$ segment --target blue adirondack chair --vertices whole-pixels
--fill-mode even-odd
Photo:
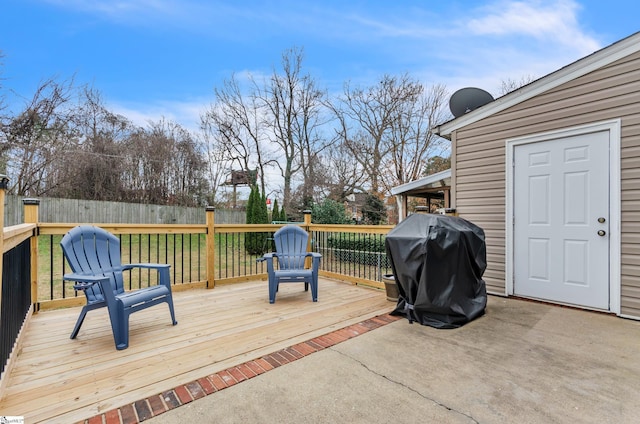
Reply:
[[[274,304],[277,291],[280,283],[297,283],[304,282],[306,292],[311,284],[312,300],[317,302],[318,280],[318,272],[321,255],[315,252],[307,252],[308,233],[296,225],[286,225],[274,233],[275,252],[265,254],[259,261],[267,261],[269,293],[269,302]],[[311,269],[305,269],[305,260],[309,256],[312,260]]]
[[[75,282],[74,289],[84,291],[87,301],[82,310],[70,337],[73,340],[77,335],[88,311],[107,306],[115,343],[118,350],[127,349],[129,339],[129,316],[133,313],[161,303],[168,304],[173,325],[177,324],[175,317],[170,281],[169,264],[121,264],[120,243],[118,238],[101,228],[93,226],[78,226],[69,231],[62,239],[60,243],[65,257],[73,272],[64,275],[63,280]],[[135,268],[156,269],[158,273],[158,284],[132,291],[124,291],[123,272]]]

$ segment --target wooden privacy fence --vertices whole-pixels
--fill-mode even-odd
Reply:
[[[97,222],[108,223],[171,224],[206,224],[205,211],[203,207],[194,207],[142,204],[133,203],[53,198],[45,198],[41,200],[39,211],[39,222],[54,223],[93,223]],[[28,197],[13,195],[6,195],[4,205],[5,214],[4,225],[9,226],[24,223],[23,202]],[[242,224],[246,222],[246,214],[244,210],[224,209],[217,209],[216,214],[216,219],[219,223]]]

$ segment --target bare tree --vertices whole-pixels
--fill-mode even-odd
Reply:
[[[176,123],[162,120],[141,128],[109,110],[95,89],[84,87],[83,91],[76,90],[71,82],[45,81],[22,112],[13,117],[5,117],[0,132],[0,153],[6,164],[4,171],[11,174],[15,192],[28,195],[53,194],[85,198],[161,203],[198,204],[214,202],[229,170],[237,167],[258,177],[262,193],[278,191],[283,197],[282,204],[289,213],[293,212],[291,203],[295,190],[296,206],[306,207],[327,197],[339,201],[356,192],[370,192],[380,197],[391,187],[417,178],[424,172],[430,156],[437,151],[439,141],[429,129],[441,119],[445,87],[435,86],[428,89],[408,76],[384,76],[373,86],[362,88],[345,85],[343,94],[334,101],[329,101],[314,79],[303,71],[303,49],[293,48],[282,53],[281,64],[268,78],[258,81],[249,76],[245,87],[234,76],[215,91],[216,100],[201,117],[202,133],[195,136]],[[268,187],[267,176],[276,169],[283,179],[282,187]]]
[[[439,151],[443,140],[436,136],[431,130],[437,123],[442,121],[446,114],[445,108],[447,96],[446,88],[440,84],[428,88],[405,74],[399,77],[385,75],[378,84],[364,89],[345,86],[344,93],[332,107],[339,123],[338,136],[353,160],[357,162],[368,179],[369,185],[365,190],[380,196],[394,186],[417,179],[423,174],[425,164],[430,156]]]
[[[67,106],[72,94],[73,80],[60,82],[53,79],[49,79],[42,82],[25,108],[2,127],[4,141],[2,154],[6,165],[4,172],[13,177],[10,191],[18,195],[39,196],[46,194],[59,183],[50,178],[56,171],[56,158],[73,148],[78,142],[78,134],[73,130],[72,117]]]
[[[221,189],[226,181],[228,171],[231,167],[231,163],[227,159],[223,143],[218,143],[214,140],[211,130],[206,127],[209,123],[203,120],[201,116],[201,131],[198,136],[200,137],[200,144],[203,146],[206,178],[209,184],[206,204],[216,206],[224,202],[219,198],[222,194]]]
[[[59,180],[67,182],[58,187],[52,194],[56,196],[98,200],[116,200],[121,199],[125,196],[124,192],[127,182],[123,177],[124,168],[127,162],[126,157],[129,152],[126,146],[126,142],[134,128],[133,124],[125,118],[109,111],[105,105],[100,92],[92,87],[86,86],[81,89],[77,106],[73,111],[75,127],[80,137],[80,143],[59,158]]]
[[[310,209],[312,200],[316,201],[320,199],[314,199],[314,189],[321,181],[321,176],[323,168],[320,158],[324,151],[335,144],[334,140],[324,137],[323,130],[328,121],[325,106],[326,102],[324,92],[317,88],[316,83],[308,74],[300,78],[298,88],[295,92],[295,103],[296,109],[293,122],[293,136],[297,146],[299,163],[302,176],[302,184],[301,189],[304,209]],[[295,50],[291,54],[296,54]]]
[[[438,122],[442,122],[448,112],[446,108],[448,96],[446,88],[442,85],[436,85],[426,88],[416,82],[414,87],[417,92],[416,96],[407,96],[404,102],[399,105],[395,118],[392,122],[387,140],[389,144],[389,155],[385,158],[382,179],[386,190],[390,191],[392,187],[416,180],[424,174],[426,165],[433,154],[440,154],[443,147],[448,147],[448,142],[434,134],[432,130]],[[447,146],[442,145],[447,142]]]
[[[129,197],[138,202],[161,204],[177,204],[191,206],[203,204],[207,189],[204,177],[205,164],[198,146],[191,134],[175,122],[162,119],[156,122],[150,122],[148,129],[139,129],[131,138],[130,145],[131,155],[130,178],[134,183],[130,190]]]
[[[4,89],[3,84],[4,78],[1,76],[3,71],[4,65],[3,61],[1,60],[5,57],[1,49],[0,52],[0,113],[5,109],[5,94],[3,90]],[[4,116],[0,114],[0,127],[2,125],[4,120]]]
[[[318,168],[321,153],[334,141],[323,136],[322,132],[329,117],[325,105],[325,93],[318,88],[314,79],[302,71],[303,49],[293,48],[282,53],[281,69],[274,70],[270,77],[262,81],[249,77],[249,89],[242,91],[235,77],[225,83],[223,87],[215,90],[216,101],[201,118],[202,127],[206,133],[208,148],[217,160],[221,159],[246,171],[256,167],[261,178],[261,192],[266,193],[268,188],[265,177],[270,169],[277,168],[283,179],[283,207],[291,213],[292,188],[296,182],[301,182],[302,198],[311,199],[322,170]]]
[[[291,206],[292,190],[295,176],[301,173],[303,197],[310,198],[319,154],[330,144],[320,135],[323,124],[324,92],[318,88],[313,78],[302,70],[304,55],[302,48],[293,48],[284,52],[282,56],[282,73],[274,71],[265,87],[258,91],[266,111],[269,139],[277,149],[277,166],[283,179],[283,206],[287,211],[292,212]]]
[[[4,79],[1,76],[5,64],[1,61],[4,56],[3,52],[0,49],[0,172],[6,173],[7,163],[6,153],[9,148],[8,140],[6,139],[7,129],[10,121],[10,117],[4,114],[4,109],[6,108],[5,101],[5,95],[3,83]]]
[[[173,151],[166,166],[169,174],[169,187],[170,199],[169,203],[192,206],[201,205],[205,203],[206,196],[208,189],[204,176],[206,165],[202,155],[201,146],[191,133],[177,123],[170,121],[162,120],[156,124],[172,142]]]
[[[380,194],[382,188],[381,171],[386,157],[394,146],[394,141],[391,134],[394,124],[406,109],[405,104],[415,102],[422,90],[421,85],[413,81],[406,74],[400,77],[385,75],[378,84],[368,88],[353,88],[346,84],[343,95],[336,103],[331,106],[339,122],[338,134],[342,142],[350,151],[353,159],[361,166],[369,181],[371,192]]]
[[[238,166],[242,171],[249,172],[257,168],[261,177],[261,186],[263,194],[265,190],[264,174],[266,168],[270,162],[266,155],[264,147],[265,135],[264,113],[261,104],[254,91],[243,93],[239,83],[233,75],[230,80],[225,81],[223,87],[215,89],[216,101],[201,117],[201,127],[207,135],[208,151],[216,153],[216,159],[222,158],[226,162],[230,163],[231,167]],[[255,82],[251,80],[251,89],[255,89]]]
[[[328,191],[325,196],[340,202],[344,202],[348,196],[357,192],[366,192],[365,184],[367,179],[367,175],[363,171],[362,167],[354,160],[350,151],[345,144],[337,144],[334,148],[330,149],[328,155],[325,169],[328,175],[327,182]]]
[[[532,75],[527,75],[522,77],[518,80],[514,80],[510,78],[501,81],[500,94],[501,96],[511,92],[536,80],[536,78]]]
[[[165,204],[202,205],[208,191],[202,150],[196,138],[188,131],[176,123],[162,119],[145,129],[134,126],[129,120],[108,110],[98,91],[90,87],[75,88],[72,80],[60,82],[52,78],[42,82],[31,99],[25,103],[24,109],[14,116],[3,117],[0,129],[0,153],[4,166],[0,171],[8,174],[13,185],[9,189],[16,194],[30,196],[54,196],[87,199],[143,202]]]

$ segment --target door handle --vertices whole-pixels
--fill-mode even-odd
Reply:
[[[605,236],[606,234],[607,233],[603,230],[600,230],[596,233],[600,236]]]

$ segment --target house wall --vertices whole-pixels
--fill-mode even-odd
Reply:
[[[455,205],[459,215],[485,228],[488,264],[485,276],[488,291],[505,295],[505,193],[506,187],[505,160],[507,139],[617,118],[621,119],[621,255],[621,314],[640,317],[640,53],[636,53],[486,118],[457,130],[451,135],[455,145],[453,151],[455,167],[453,180]]]

